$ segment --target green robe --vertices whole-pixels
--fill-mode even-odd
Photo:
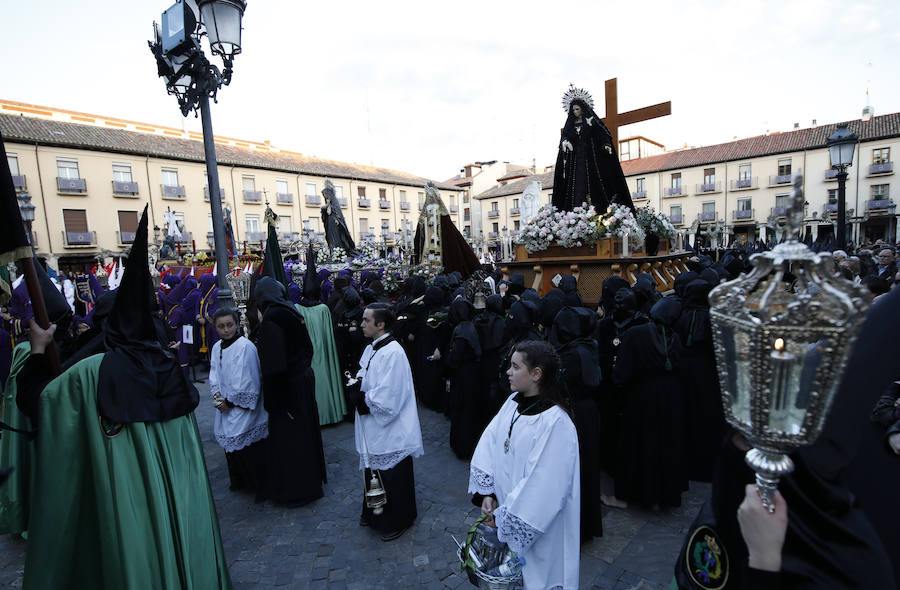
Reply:
[[[0,486],[0,534],[21,533],[28,529],[28,502],[30,486],[30,468],[34,446],[30,444],[26,435],[5,431],[0,439],[0,467],[13,466],[15,468],[4,485]],[[30,343],[20,344],[14,349],[10,373],[0,403],[0,418],[9,425],[20,430],[30,431],[32,427],[30,419],[19,411],[16,401],[17,388],[16,379],[30,353]]]
[[[125,426],[111,437],[101,427],[97,406],[97,386],[102,353],[79,362],[45,387],[40,399],[39,410],[40,432],[36,441],[24,589],[88,588],[93,589],[205,589],[232,588],[194,413],[163,422],[134,423]]]
[[[332,424],[342,421],[347,410],[341,376],[337,349],[334,337],[332,320],[329,308],[322,303],[313,307],[295,306],[304,318],[314,351],[312,362],[316,384],[316,400],[318,407],[320,425]]]

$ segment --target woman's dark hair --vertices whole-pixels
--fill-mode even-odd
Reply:
[[[375,324],[384,323],[384,331],[390,331],[396,320],[396,316],[393,309],[389,304],[380,302],[378,303],[372,303],[366,306],[366,309],[372,311],[373,320]]]
[[[558,406],[571,416],[569,405],[568,401],[563,396],[559,381],[561,377],[561,359],[552,345],[545,341],[533,340],[526,340],[514,344],[510,354],[517,352],[521,354],[526,365],[531,370],[538,367],[542,369],[542,376],[538,383],[539,395]]]
[[[213,315],[212,321],[214,326],[218,319],[225,317],[232,317],[237,325],[240,325],[240,315],[237,309],[229,308],[219,308]]]

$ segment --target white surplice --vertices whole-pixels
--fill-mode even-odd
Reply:
[[[485,495],[495,494],[499,505],[494,514],[498,529],[498,537],[526,561],[523,571],[526,589],[578,590],[580,547],[580,484],[578,439],[574,423],[560,407],[554,406],[536,415],[519,415],[514,393],[504,404],[482,434],[471,461],[469,492]],[[514,419],[508,453],[504,451],[504,444]]]
[[[239,450],[253,443],[268,437],[268,416],[263,406],[260,396],[260,369],[256,346],[246,338],[242,336],[222,351],[222,341],[217,341],[213,347],[210,358],[209,382],[211,395],[219,394],[236,406],[225,412],[216,412],[214,420],[214,433],[216,441],[229,453]]]
[[[419,457],[424,451],[411,371],[405,351],[398,342],[392,341],[375,351],[373,346],[389,336],[386,334],[366,347],[360,361],[360,369],[356,376],[362,380],[361,387],[371,414],[355,416],[355,437],[356,449],[360,457],[360,469],[367,467],[378,470],[391,469],[408,456]],[[366,432],[364,442],[362,428]]]

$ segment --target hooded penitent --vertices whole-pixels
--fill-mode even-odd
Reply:
[[[582,306],[582,300],[577,291],[577,281],[575,277],[567,274],[562,276],[558,287],[564,294],[564,302],[566,306]]]
[[[111,422],[119,424],[162,421],[186,415],[197,406],[200,397],[195,387],[185,378],[173,353],[162,347],[158,340],[150,311],[150,300],[152,296],[152,283],[149,271],[147,253],[147,207],[145,206],[128,259],[124,275],[107,322],[105,341],[107,350],[99,369],[98,402],[101,415]]]
[[[321,289],[315,262],[316,253],[311,242],[307,254],[307,264],[303,279],[301,303],[305,306],[313,306],[321,303]]]
[[[675,298],[670,297],[662,299],[655,304],[650,311],[650,317],[656,328],[652,333],[655,350],[664,357],[664,364],[666,371],[672,371],[678,360],[674,352],[676,337],[674,327],[681,313],[681,303]]]
[[[586,308],[569,306],[560,310],[555,319],[549,340],[561,355],[570,354],[578,355],[580,362],[581,373],[579,377],[582,384],[591,388],[599,387],[601,376],[598,360],[598,349],[596,341],[593,337],[597,323],[597,315]],[[576,397],[578,392],[569,392],[570,396]]]
[[[616,295],[619,289],[626,288],[626,289],[631,287],[625,279],[617,275],[613,275],[605,279],[602,284],[600,303],[600,307],[602,307],[605,316],[608,316],[615,311]]]

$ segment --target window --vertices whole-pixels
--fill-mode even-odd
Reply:
[[[671,176],[671,188],[680,191],[681,187],[681,173],[672,173]]]
[[[335,185],[334,187],[335,193],[335,197],[339,199],[342,199],[344,195],[343,194],[343,186],[341,185]]]
[[[379,188],[379,199],[382,200],[386,200],[387,198],[386,189],[384,188]]]
[[[207,216],[208,220],[208,227],[207,232],[209,233],[213,233],[214,231],[213,220],[212,215],[210,212]]]
[[[314,197],[317,196],[317,188],[316,183],[312,182],[306,182],[305,185],[305,195]]]
[[[464,226],[464,232],[463,232],[465,237],[471,237],[471,227],[467,225],[468,226]]]
[[[11,174],[13,176],[19,176],[20,174],[18,160],[17,155],[7,153],[6,155]]]
[[[744,181],[749,181],[751,177],[751,164],[740,164],[739,167],[739,171],[738,179]]]
[[[244,191],[254,192],[256,191],[255,182],[255,178],[251,176],[242,176],[242,187]]]
[[[278,232],[282,234],[290,234],[292,231],[292,227],[291,216],[279,215],[278,220]]]
[[[669,216],[670,220],[675,219],[682,220],[682,205],[675,205],[670,207],[670,212]]]
[[[890,148],[880,148],[876,149],[873,149],[873,164],[877,165],[880,164],[884,164],[890,162]]]
[[[359,220],[359,230],[361,234],[363,234],[367,233],[369,229],[369,225],[368,220],[367,218],[360,217]]]
[[[400,190],[399,193],[400,202],[407,202],[406,190]]]
[[[288,181],[283,179],[276,179],[275,183],[276,187],[276,194],[289,194],[290,192],[289,188]]]
[[[878,185],[873,185],[871,188],[872,200],[889,199],[889,184],[880,184]]]
[[[778,160],[778,175],[780,176],[791,175],[791,158],[783,158]]]
[[[838,199],[837,194],[837,189],[828,189],[828,203],[831,204],[836,204]]]
[[[714,215],[716,211],[716,207],[715,202],[704,202],[702,205],[702,213],[705,215]]]
[[[514,230],[518,231],[520,228],[520,222],[519,220],[515,220],[514,223]]]
[[[81,209],[63,209],[62,212],[66,235],[66,244],[91,244],[93,240],[90,231],[89,233],[86,211]]]
[[[137,211],[118,211],[119,235],[120,243],[124,244],[133,242],[137,231],[138,223],[138,215]]]
[[[161,171],[162,181],[163,186],[179,186],[178,181],[178,174],[177,170],[171,169],[164,169]]]
[[[185,217],[184,213],[174,212],[174,216],[177,226],[179,230],[183,235],[186,231],[186,224]]]
[[[464,208],[464,221],[470,221],[470,208]]]
[[[714,185],[716,180],[715,179],[715,168],[709,168],[704,170],[704,178],[703,185]]]
[[[58,177],[69,179],[76,179],[80,178],[78,164],[77,160],[65,159],[57,159],[57,163]]]
[[[499,202],[496,201],[491,203],[491,211],[499,211]]]
[[[306,225],[311,231],[315,232],[319,232],[319,218],[314,216],[315,217],[309,217],[306,223]]]
[[[739,211],[751,211],[751,199],[747,198],[742,199],[737,199],[737,206]]]
[[[256,233],[260,232],[260,218],[258,214],[246,214],[245,217],[246,227],[246,231],[248,234],[252,233]]]
[[[637,178],[636,181],[636,192],[640,193],[645,192],[646,192],[646,178],[641,177],[643,178]]]
[[[389,228],[389,220],[385,219],[381,219],[381,229],[382,233],[386,233],[390,231]]]
[[[791,195],[776,195],[775,200],[776,208],[781,208],[786,209],[791,206]]]
[[[358,186],[357,190],[358,192],[358,197],[363,198],[367,197],[366,196],[366,187],[362,186]]]
[[[519,207],[519,199],[513,199],[513,207],[514,209],[518,209]]]
[[[498,222],[494,222],[493,224],[492,222],[492,231],[495,235],[497,234],[499,230],[499,226]]]
[[[131,164],[120,164],[112,163],[113,181],[130,183],[133,181],[132,172]]]

